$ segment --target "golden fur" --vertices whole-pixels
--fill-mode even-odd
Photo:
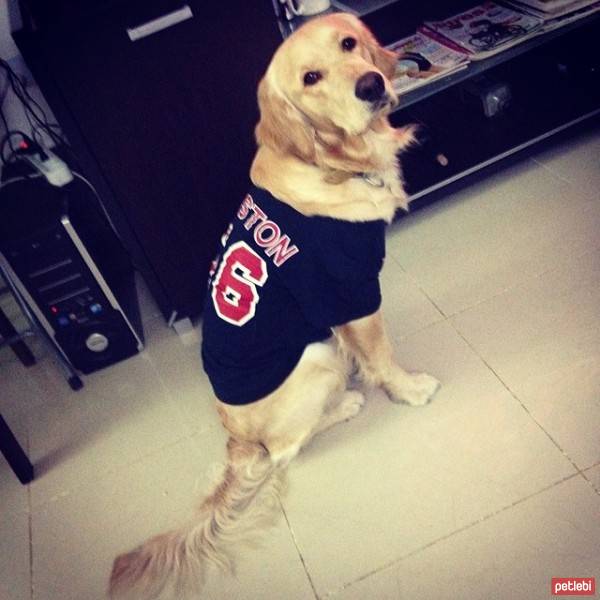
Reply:
[[[305,215],[323,215],[351,221],[382,219],[390,222],[398,207],[407,205],[396,155],[413,140],[411,128],[396,130],[390,126],[386,116],[398,100],[389,82],[397,57],[379,46],[370,32],[353,15],[335,14],[310,21],[279,46],[258,89],[261,119],[256,129],[258,149],[251,171],[252,181]],[[115,560],[110,585],[110,597],[144,599],[197,597],[208,563],[226,569],[233,569],[232,554],[235,546],[268,522],[277,499],[284,468],[316,433],[357,414],[365,401],[361,392],[346,389],[348,375],[354,363],[365,381],[384,388],[392,400],[419,406],[428,402],[440,384],[430,375],[405,373],[394,360],[392,346],[386,334],[381,311],[336,328],[333,342],[310,344],[295,369],[277,390],[255,403],[237,407],[217,401],[219,415],[230,436],[228,447],[228,462],[222,478],[188,526],[154,538]],[[356,80],[371,70],[383,75],[388,102],[375,111],[355,95]],[[302,84],[305,72],[317,70],[324,75],[313,87]],[[349,53],[339,46],[345,37],[354,37],[358,45]],[[371,183],[359,175],[368,173]]]

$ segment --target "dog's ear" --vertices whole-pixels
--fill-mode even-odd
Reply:
[[[398,54],[381,46],[369,29],[363,26],[364,30],[364,41],[374,64],[384,75],[387,79],[391,80],[394,76],[398,60]]]
[[[314,132],[303,116],[294,105],[271,85],[267,75],[261,81],[258,88],[258,100],[260,112],[260,120],[255,129],[255,133],[258,144],[267,146],[284,154],[292,154],[308,162],[312,162],[315,155],[315,147]]]

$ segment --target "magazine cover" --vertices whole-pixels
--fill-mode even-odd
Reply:
[[[463,53],[457,52],[419,33],[417,33],[387,46],[387,48],[398,53],[399,57],[395,74],[392,81],[396,93],[402,93],[427,84],[432,81],[448,75],[466,67],[469,61],[468,56]]]
[[[441,21],[429,21],[425,23],[426,28],[447,39],[461,47],[474,59],[486,57],[501,51],[524,40],[540,32],[543,22],[540,18],[505,7],[492,2],[485,2],[467,11]]]

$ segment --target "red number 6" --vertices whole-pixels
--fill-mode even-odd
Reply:
[[[234,325],[242,326],[254,317],[256,305],[259,300],[257,286],[263,286],[268,277],[267,267],[264,260],[244,242],[240,241],[232,245],[224,254],[212,285],[212,297],[215,309],[220,318]]]

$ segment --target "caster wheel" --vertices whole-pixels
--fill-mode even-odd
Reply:
[[[83,383],[81,379],[77,376],[73,376],[68,379],[69,386],[70,386],[72,390],[76,391],[80,390],[83,386]]]

